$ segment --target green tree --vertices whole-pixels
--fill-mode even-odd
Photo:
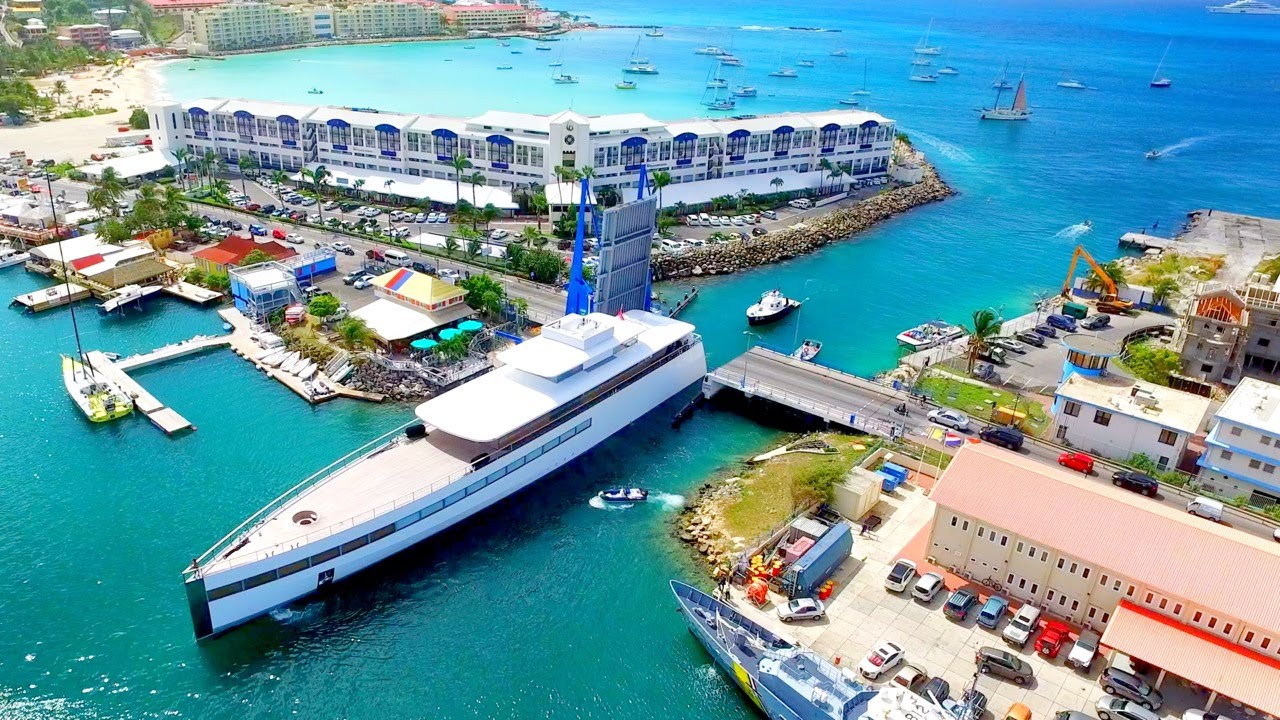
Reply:
[[[460,360],[468,355],[469,338],[464,334],[460,334],[447,340],[442,340],[432,349],[435,354],[446,360],[454,361]]]
[[[187,179],[186,176],[191,164],[193,157],[193,153],[185,147],[179,147],[173,151],[174,157],[178,164],[178,175],[180,184],[185,188]]]
[[[207,273],[205,280],[205,286],[212,290],[220,292],[224,292],[229,289],[230,285],[229,275],[225,272],[215,271]]]
[[[460,247],[458,238],[452,234],[445,238],[444,247],[447,256],[452,258],[454,254]]]
[[[265,262],[269,262],[274,259],[271,255],[259,249],[255,249],[250,252],[240,261],[239,265],[245,267]]]
[[[111,166],[103,169],[96,185],[109,200],[112,206],[113,214],[118,214],[118,203],[124,196],[126,192],[126,185],[116,169]]]
[[[206,278],[206,274],[201,268],[193,266],[187,269],[184,275],[185,282],[196,285],[203,285]]]
[[[323,165],[320,165],[310,170],[304,168],[301,172],[302,176],[311,182],[317,199],[317,209],[321,222],[323,222],[323,210],[321,206],[324,194],[324,189],[328,180],[332,177],[332,173]]]
[[[542,249],[534,249],[529,252],[524,265],[532,274],[535,281],[554,284],[567,272],[567,264],[561,256],[553,251]]]
[[[67,83],[63,80],[58,80],[53,85],[50,91],[55,97],[58,105],[61,105],[61,98],[67,94],[68,90]],[[130,123],[132,127],[133,124],[133,117],[131,115]],[[143,111],[144,117],[145,115],[145,111]],[[134,128],[138,130],[142,128]]]
[[[474,172],[467,178],[467,182],[471,184],[472,190],[472,206],[478,206],[476,195],[477,187],[486,183],[486,177],[480,172]]]
[[[517,322],[522,318],[528,318],[529,306],[527,300],[524,298],[515,298],[511,300],[511,305],[517,316]]]
[[[270,176],[279,189],[277,191],[277,197],[282,207],[285,205],[284,198],[285,191],[290,176],[283,170],[274,170]]]
[[[466,254],[469,261],[475,262],[482,252],[482,243],[479,237],[471,236],[468,240],[466,247]]]
[[[520,239],[512,242],[508,244],[505,250],[505,259],[512,269],[520,270],[522,266],[528,250],[524,240]]]
[[[484,223],[486,230],[488,230],[491,222],[501,217],[501,212],[493,203],[489,203],[479,210],[479,217]]]
[[[259,167],[258,161],[254,158],[252,154],[243,154],[238,157],[237,164],[241,174],[242,191],[247,195],[246,178],[250,173]]]
[[[108,243],[119,245],[129,240],[133,236],[129,229],[121,220],[114,218],[109,218],[99,224],[96,231],[100,238]]]
[[[673,179],[670,173],[666,171],[655,171],[651,178],[651,184],[658,194],[658,206],[660,210],[663,206],[663,188],[672,184]]]
[[[546,195],[544,189],[540,189],[531,197],[531,209],[534,211],[537,224],[537,229],[540,233],[542,229],[542,221],[543,215],[547,213],[549,207]]]
[[[467,292],[465,300],[469,305],[487,316],[492,318],[500,315],[505,305],[506,296],[505,287],[490,275],[486,273],[476,273],[458,283]]]
[[[1174,351],[1145,342],[1128,344],[1121,359],[1124,365],[1138,377],[1149,382],[1166,386],[1170,384],[1170,373],[1181,373],[1181,363],[1179,355]]]
[[[218,204],[226,205],[230,204],[229,196],[231,192],[231,187],[228,181],[223,178],[216,178],[209,184],[209,199]]]
[[[353,316],[349,316],[340,322],[336,328],[340,344],[348,349],[355,350],[367,348],[373,345],[374,338],[373,334],[363,319]]]
[[[323,319],[334,315],[338,310],[340,306],[339,300],[334,295],[319,295],[308,302],[308,311],[312,316]]]
[[[780,191],[785,184],[785,180],[780,177],[775,177],[770,181],[770,185],[774,188],[775,192]]]
[[[1127,276],[1125,271],[1118,261],[1113,260],[1100,265],[1101,269],[1114,285],[1118,288],[1127,286]],[[1096,270],[1092,270],[1085,283],[1085,289],[1100,291],[1106,290],[1106,283]]]
[[[972,326],[969,330],[968,365],[968,370],[971,374],[980,354],[988,350],[990,339],[998,335],[1002,324],[994,311],[986,308],[973,312]]]
[[[366,180],[362,178],[358,178],[353,184],[353,186],[356,197],[360,197],[362,189],[366,184]]]
[[[461,198],[460,189],[460,185],[463,180],[464,171],[472,167],[472,164],[466,156],[455,155],[450,159],[450,163],[454,171],[455,177],[455,208]]]
[[[1181,287],[1177,278],[1169,276],[1165,276],[1156,281],[1152,286],[1153,304],[1160,306],[1167,306],[1170,299],[1177,297],[1180,293]]]
[[[86,194],[86,200],[88,204],[101,218],[114,213],[116,206],[115,202],[107,191],[100,187],[96,187],[89,190]]]
[[[821,158],[818,164],[819,169],[829,177],[835,165],[827,158]],[[821,184],[820,184],[820,191],[826,186]]]
[[[128,123],[131,128],[137,130],[150,129],[149,117],[145,109],[141,108],[135,108],[130,115]]]

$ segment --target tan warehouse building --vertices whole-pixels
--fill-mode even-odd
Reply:
[[[1221,695],[1272,715],[1280,715],[1280,595],[1274,588],[1280,573],[1280,548],[1276,544],[1181,512],[1164,504],[990,445],[972,445],[960,450],[930,496],[937,504],[929,540],[929,554],[934,563],[991,585],[999,584],[1012,598],[1040,606],[1053,615],[1103,632],[1102,644],[1160,668],[1157,686],[1171,673],[1210,689],[1209,706]]]

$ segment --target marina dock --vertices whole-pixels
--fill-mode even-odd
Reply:
[[[1149,235],[1144,233],[1128,232],[1121,236],[1117,244],[1122,248],[1145,252],[1151,250],[1165,251],[1175,244],[1175,240]]]
[[[94,350],[86,353],[89,362],[95,372],[99,372],[118,385],[134,400],[135,409],[142,413],[154,424],[167,434],[171,435],[184,430],[195,428],[192,424],[175,411],[167,407],[127,374],[123,369],[100,351]]]
[[[165,285],[162,290],[168,294],[199,305],[205,305],[223,298],[221,293],[183,281]]]
[[[90,289],[74,283],[68,284],[61,283],[46,289],[18,295],[10,303],[21,305],[31,312],[40,312],[92,297]]]

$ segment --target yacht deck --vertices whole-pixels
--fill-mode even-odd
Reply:
[[[451,479],[456,480],[470,465],[470,459],[484,451],[484,447],[436,431],[425,438],[410,440],[401,436],[396,443],[335,473],[286,503],[264,519],[260,526],[252,530],[248,542],[228,557],[209,563],[210,570],[228,561],[233,565],[258,559],[260,553],[274,554],[294,548],[308,539],[316,539],[350,527],[435,490]],[[312,520],[304,526],[294,520],[302,515]]]

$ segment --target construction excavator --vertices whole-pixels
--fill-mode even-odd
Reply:
[[[1066,278],[1062,288],[1062,297],[1071,299],[1071,286],[1078,260],[1083,257],[1093,271],[1102,281],[1105,287],[1105,292],[1099,296],[1097,303],[1097,310],[1102,313],[1123,314],[1133,308],[1133,302],[1118,297],[1118,289],[1114,281],[1081,245],[1077,245],[1071,260]]]

